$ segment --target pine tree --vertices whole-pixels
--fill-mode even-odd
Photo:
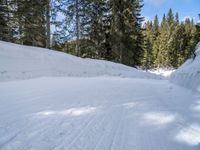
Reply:
[[[0,36],[1,40],[12,42],[15,42],[16,28],[16,26],[15,21],[13,16],[14,16],[13,12],[14,12],[15,5],[14,0],[0,0],[0,20],[1,18],[0,23]]]
[[[109,60],[118,62],[135,67],[140,66],[146,69],[157,67],[172,67],[176,68],[179,66],[194,53],[194,47],[200,39],[200,24],[195,25],[193,20],[187,19],[183,22],[178,21],[180,20],[177,12],[174,16],[172,9],[169,10],[166,16],[164,15],[161,23],[159,24],[158,16],[156,15],[153,21],[147,22],[142,29],[142,25],[143,17],[141,17],[142,0],[136,0],[125,1],[121,0],[62,0],[64,1],[56,0],[0,0],[0,39],[23,44],[50,48],[51,27],[51,23],[53,23],[55,27],[55,32],[53,33],[52,46],[53,48],[79,56],[86,57]],[[57,14],[63,14],[65,18],[61,19],[57,18]]]
[[[24,0],[17,0],[17,10],[15,14],[18,18],[19,32],[21,44],[22,43],[26,45],[31,45],[35,46],[46,47],[46,25],[45,10],[47,1],[33,0],[28,1]]]
[[[157,36],[158,38],[159,32],[159,22],[157,14],[154,19],[153,26],[153,32],[154,40],[156,40]]]
[[[142,21],[143,23],[144,19],[141,15],[141,10],[143,6],[142,4],[143,0],[135,0],[135,12],[134,10],[135,18],[135,25],[134,27],[135,31],[134,36],[135,36],[134,40],[135,39],[134,43],[135,45],[133,49],[133,62],[132,66],[140,66],[141,64],[141,59],[144,52],[143,46],[143,42],[144,38],[142,33],[143,31],[141,25],[142,27]]]
[[[111,13],[111,9],[110,5],[111,7],[110,1],[105,1],[103,6],[102,8],[103,12],[103,16],[102,20],[103,24],[103,37],[104,39],[102,44],[103,54],[103,58],[107,60],[114,60],[114,55],[112,49],[111,43],[112,39],[112,37],[111,32],[112,34],[111,27],[111,17],[112,17]]]
[[[91,16],[91,23],[90,25],[91,29],[89,33],[90,39],[92,41],[95,52],[95,53],[99,58],[103,58],[105,48],[103,44],[104,40],[106,40],[105,38],[105,34],[106,30],[104,25],[106,24],[106,17],[104,17],[104,15],[106,12],[107,11],[103,9],[105,6],[106,5],[103,0],[96,0],[96,1],[92,3],[91,8],[92,14],[90,14]]]
[[[154,51],[155,62],[155,66],[160,67],[172,67],[176,66],[173,64],[176,64],[177,56],[175,45],[175,38],[174,40],[176,33],[176,23],[178,27],[178,16],[176,16],[176,21],[175,21],[172,9],[169,9],[166,18],[164,14],[163,19],[163,21],[162,19],[160,30],[160,34],[156,41],[155,40],[154,49],[153,47]],[[177,21],[177,23],[175,22]]]
[[[194,44],[196,43],[195,38],[194,40],[195,35],[195,31],[196,29],[193,23],[193,21],[192,21],[188,18],[186,19],[184,25],[185,23],[185,35],[187,46],[186,44],[185,51],[185,59],[188,59],[190,57],[194,50],[195,46]]]
[[[144,34],[144,52],[143,56],[142,63],[143,68],[148,69],[152,68],[153,66],[153,44],[155,36],[154,37],[155,30],[154,26],[155,27],[151,21],[148,21],[145,25],[145,27],[144,25],[145,30],[143,34]]]
[[[160,34],[155,41],[153,47],[154,62],[154,66],[157,67],[163,67],[163,64],[165,63],[163,63],[166,56],[166,42],[164,42],[168,40],[167,39],[166,29],[167,31],[166,27],[167,29],[166,22],[166,17],[164,13],[163,18],[161,24],[160,30]]]
[[[195,26],[196,28],[196,32],[194,36],[194,41],[195,39],[196,43],[199,43],[200,41],[200,21],[195,25],[197,26]],[[199,21],[200,19],[200,14],[198,14],[199,18]],[[195,55],[197,54],[194,54],[195,52],[192,53]]]
[[[178,42],[176,43],[177,57],[177,64],[175,64],[175,66],[176,68],[183,64],[186,60],[185,55],[185,50],[187,43],[187,41],[185,33],[185,27],[183,26],[185,26],[182,22],[178,27],[176,35],[177,35],[175,42]]]
[[[174,29],[172,33],[171,38],[174,40],[171,43],[171,49],[173,49],[168,51],[170,51],[170,55],[169,56],[171,59],[170,66],[174,67],[172,68],[177,68],[179,65],[181,61],[182,63],[183,58],[182,57],[183,48],[185,47],[183,47],[184,43],[183,45],[184,39],[184,30],[180,24],[179,23],[179,17],[178,13],[176,13],[174,23],[173,22],[174,26],[173,29],[174,27]]]
[[[9,41],[9,36],[8,38],[9,31],[8,20],[7,15],[8,17],[8,9],[6,4],[4,0],[0,0],[0,40]]]
[[[112,23],[113,49],[115,51],[119,54],[119,60],[120,62],[128,65],[135,66],[140,65],[140,58],[142,57],[143,49],[143,37],[142,32],[141,23],[143,19],[141,16],[140,12],[142,7],[141,3],[142,2],[137,0],[125,1],[117,0],[113,0],[112,3],[113,22]]]
[[[98,41],[96,45],[97,55],[101,58],[99,59],[113,60],[113,56],[111,44],[112,37],[111,36],[111,16],[112,18],[111,10],[111,6],[110,1],[100,0],[97,1],[99,2],[95,3],[96,7],[94,7],[94,9],[96,13],[93,13],[96,17],[97,18],[95,22],[94,19],[92,19],[93,21],[91,22],[93,22],[91,26],[94,30],[92,30],[91,34],[95,35],[97,41]],[[94,18],[96,18],[95,17],[91,17]]]
[[[85,48],[85,44],[90,44],[85,41],[89,41],[87,40],[81,40],[87,38],[88,40],[89,31],[91,26],[90,19],[91,19],[90,15],[93,11],[90,12],[92,1],[88,0],[65,0],[63,1],[62,1],[60,6],[59,8],[63,14],[64,14],[65,18],[62,23],[62,29],[61,31],[64,37],[63,38],[66,42],[66,37],[68,40],[68,36],[70,40],[75,38],[76,44],[75,52],[77,56],[82,56],[84,52],[88,51],[83,48]]]
[[[51,44],[50,46],[51,42],[51,28],[50,30],[51,26],[50,21],[51,23],[50,19],[51,21],[50,16],[51,18],[50,14],[51,16],[50,12],[51,6],[50,8],[51,4],[51,0],[46,0],[46,10],[45,8],[46,14],[45,13],[46,19],[46,46],[47,48],[51,48]]]

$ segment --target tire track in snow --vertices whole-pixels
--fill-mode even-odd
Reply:
[[[107,114],[105,113],[102,117],[102,121],[100,123],[96,123],[95,126],[93,126],[90,133],[92,133],[91,136],[92,134],[92,139],[90,139],[95,141],[91,141],[90,144],[93,143],[95,143],[95,145],[91,145],[85,144],[84,148],[83,149],[83,150],[87,150],[92,148],[90,147],[95,147],[91,149],[94,149],[95,150],[98,144],[104,136],[105,134],[105,133],[104,131],[102,135],[102,128],[103,130],[105,126],[108,121],[108,117],[109,118]],[[94,136],[95,134],[95,138]]]
[[[98,116],[94,116],[96,117],[92,117],[94,118],[89,121],[89,122],[80,133],[76,136],[75,137],[70,143],[67,147],[69,147],[66,149],[72,149],[73,147],[76,143],[76,141],[77,141],[82,137],[86,138],[83,136],[87,134],[90,133],[89,135],[91,135],[92,130],[91,126],[94,127],[94,125],[92,124],[99,125],[98,122],[102,122],[101,123],[104,121],[105,117],[105,116],[102,117]],[[77,143],[80,145],[83,143]],[[83,146],[82,144],[81,148]]]
[[[111,147],[115,145],[117,139],[121,137],[121,135],[117,133],[121,132],[122,128],[121,129],[123,122],[124,124],[122,117],[123,119],[123,114],[122,109],[118,106],[119,107],[113,106],[112,106],[109,111],[104,115],[107,115],[106,123],[104,127],[105,128],[110,131],[106,131],[100,136],[101,137],[95,140],[97,140],[96,144],[94,148],[91,149],[96,150],[108,149],[110,150],[113,148]]]
[[[1,149],[3,150],[5,146],[14,140],[20,133],[20,131],[14,133],[10,133],[13,134],[8,136],[9,137],[3,137],[4,139],[0,139],[0,148]],[[1,143],[2,140],[4,141],[2,142]]]
[[[124,112],[123,112],[119,114],[121,115],[119,119],[118,118],[119,121],[117,122],[119,122],[116,128],[115,129],[113,138],[110,146],[109,147],[110,150],[115,150],[115,148],[114,148],[116,144],[117,138],[119,138],[121,135],[118,133],[123,129],[121,128],[124,120]]]
[[[75,129],[77,131],[75,132],[72,131],[71,136],[67,136],[67,140],[66,138],[60,145],[53,148],[53,150],[58,150],[65,146],[65,144],[69,144],[68,147],[72,146],[75,142],[84,132],[90,125],[91,124],[96,120],[94,118],[97,116],[92,116],[90,117],[89,117],[84,125],[80,124],[82,125],[79,125],[79,127]],[[67,148],[63,148],[65,149]]]
[[[104,113],[104,119],[100,126],[98,127],[101,128],[103,130],[104,130],[103,134],[100,133],[100,137],[97,138],[96,136],[96,142],[94,146],[93,150],[95,150],[99,149],[99,145],[100,147],[103,141],[104,139],[105,141],[105,138],[108,132],[105,131],[106,129],[106,128],[110,122],[109,122],[112,117],[111,116],[112,112],[106,111],[108,112]],[[85,150],[87,150],[86,148]]]

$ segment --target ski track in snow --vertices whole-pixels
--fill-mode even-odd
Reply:
[[[177,86],[170,83],[166,80],[140,79],[113,77],[69,78],[61,78],[56,77],[52,78],[42,78],[19,81],[2,82],[0,85],[0,146],[0,150],[42,150],[46,149],[55,150],[147,150],[200,150],[200,120],[198,107],[195,105],[199,104],[200,98],[199,94]]]

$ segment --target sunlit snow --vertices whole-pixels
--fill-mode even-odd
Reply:
[[[199,59],[193,61],[189,61],[181,68],[174,72],[170,78],[171,82],[166,78],[153,74],[122,65],[101,60],[82,59],[66,54],[45,49],[17,45],[0,41],[0,150],[200,150],[200,92],[188,90],[191,89],[196,90],[200,82],[198,74],[199,66],[194,65],[200,63]],[[177,84],[187,87],[188,89],[175,85]]]

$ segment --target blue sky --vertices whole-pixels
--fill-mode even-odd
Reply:
[[[144,3],[144,6],[142,10],[142,14],[145,18],[145,20],[153,20],[155,15],[158,14],[160,20],[161,19],[162,19],[163,14],[168,12],[168,11],[171,7],[174,13],[178,12],[179,14],[179,19],[182,20],[183,20],[188,17],[191,18],[193,18],[195,22],[199,21],[199,19],[198,15],[200,12],[200,0],[144,0],[143,5]]]

